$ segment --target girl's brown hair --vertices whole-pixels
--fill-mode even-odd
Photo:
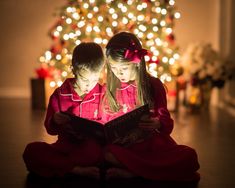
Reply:
[[[139,40],[134,34],[126,32],[122,32],[113,36],[109,41],[106,47],[106,55],[109,60],[111,58],[114,62],[125,63],[131,63],[131,59],[126,58],[125,56],[125,52],[131,48],[135,50],[142,50],[142,46]],[[144,56],[142,56],[140,62],[136,67],[137,75],[136,79],[137,89],[137,99],[136,97],[137,106],[145,104],[149,104],[150,108],[153,106],[152,88],[151,87],[149,79],[151,79],[150,78],[146,70],[146,64],[144,58]],[[107,101],[111,111],[116,112],[120,109],[120,105],[118,103],[116,99],[116,92],[117,88],[120,88],[120,80],[115,76],[110,67],[109,63],[107,63],[107,88],[105,96],[105,101]]]

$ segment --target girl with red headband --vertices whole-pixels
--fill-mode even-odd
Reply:
[[[166,93],[164,86],[158,78],[151,77],[147,72],[144,57],[147,53],[136,36],[130,33],[122,32],[113,36],[108,43],[106,47],[107,65],[107,84],[103,104],[104,112],[103,117],[107,121],[130,111],[141,105],[148,104],[150,109],[150,117],[144,117],[139,125],[144,131],[149,130],[152,136],[142,140],[132,140],[126,139],[120,144],[110,144],[105,147],[105,160],[110,166],[106,172],[106,178],[119,177],[129,177],[138,176],[154,180],[187,181],[198,181],[200,177],[196,171],[200,168],[195,150],[187,146],[177,144],[170,136],[174,123],[167,108]],[[124,142],[132,142],[131,144]]]

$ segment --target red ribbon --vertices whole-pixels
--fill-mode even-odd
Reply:
[[[127,49],[125,52],[125,53],[124,57],[133,62],[134,63],[140,63],[142,58],[146,55],[147,55],[147,50],[145,49],[139,49],[141,50],[133,49]]]

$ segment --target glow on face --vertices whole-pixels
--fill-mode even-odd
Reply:
[[[124,62],[120,63],[116,62],[110,59],[109,60],[111,70],[118,79],[122,82],[128,82],[134,80],[135,80],[136,76],[136,65],[132,63],[126,62],[128,63],[122,63]]]
[[[95,86],[98,83],[100,75],[101,70],[97,72],[94,72],[87,69],[83,69],[77,72],[77,78],[76,82],[78,87],[79,87],[80,92],[86,94],[90,92]]]

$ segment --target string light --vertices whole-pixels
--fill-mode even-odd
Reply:
[[[176,12],[174,15],[176,19],[179,19],[181,15],[180,14],[179,12]]]
[[[93,14],[92,13],[88,13],[87,16],[90,20],[93,16]]]
[[[130,0],[119,2],[112,0],[99,1],[89,0],[85,2],[81,0],[72,1],[63,9],[64,11],[58,23],[50,33],[56,43],[51,50],[48,50],[44,55],[39,58],[39,61],[45,63],[49,66],[56,66],[59,70],[61,66],[62,71],[59,73],[62,78],[62,80],[68,76],[71,76],[71,71],[68,65],[70,63],[72,56],[71,50],[82,41],[92,40],[95,42],[104,46],[108,43],[108,39],[121,30],[125,29],[137,35],[143,47],[149,50],[149,54],[144,57],[146,61],[147,70],[154,76],[158,77],[164,81],[170,81],[172,78],[169,71],[169,65],[172,71],[172,65],[174,65],[178,62],[179,56],[174,42],[173,27],[173,18],[178,19],[181,17],[180,13],[174,11],[175,0],[164,1],[158,0],[142,1]],[[59,77],[57,74],[56,82],[54,83],[54,87],[58,85]]]
[[[56,86],[56,82],[54,81],[50,81],[49,85],[50,85],[51,88],[54,88]]]
[[[76,12],[72,14],[72,17],[77,20],[81,19],[80,18],[79,14]]]
[[[68,40],[69,39],[69,35],[68,34],[64,34],[63,38],[64,40]]]
[[[71,24],[72,23],[72,19],[71,18],[67,18],[66,21],[67,24]]]
[[[99,8],[95,6],[93,9],[94,12],[98,12],[99,10]]]
[[[56,30],[60,32],[64,29],[63,28],[62,26],[57,26]]]
[[[86,9],[90,8],[89,7],[89,4],[88,3],[84,3],[83,7]]]
[[[103,21],[103,17],[102,16],[98,16],[98,21],[101,22]]]

